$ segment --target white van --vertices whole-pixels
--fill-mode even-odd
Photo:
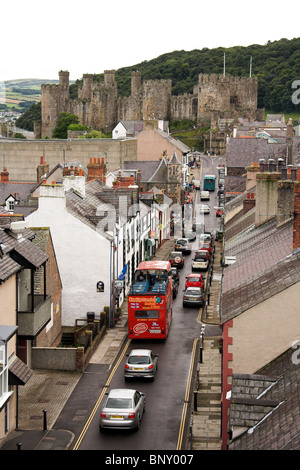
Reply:
[[[200,190],[200,180],[194,180],[193,183],[196,190]]]
[[[210,200],[210,195],[209,191],[201,191],[200,198],[202,200]]]

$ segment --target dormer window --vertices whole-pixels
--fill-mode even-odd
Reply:
[[[6,202],[6,211],[11,212],[13,212],[16,204],[18,203],[13,195],[11,195],[6,199],[5,204]]]

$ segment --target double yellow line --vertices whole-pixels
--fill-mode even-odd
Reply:
[[[78,450],[79,447],[94,417],[106,392],[117,369],[124,356],[127,349],[131,341],[132,340],[128,339],[119,358],[111,372],[95,405],[80,435],[77,441],[74,446],[73,450]],[[181,450],[186,418],[187,418],[187,414],[191,387],[192,383],[193,375],[193,367],[195,359],[197,343],[198,343],[199,339],[195,339],[193,343],[193,347],[192,354],[190,361],[189,374],[185,396],[180,426],[178,440],[176,450]]]
[[[106,383],[105,384],[103,389],[92,411],[81,433],[73,449],[74,450],[78,450],[79,447],[90,425],[90,424],[94,417],[105,394],[115,373],[115,372],[123,358],[128,347],[131,341],[132,340],[128,339],[124,348],[119,358],[111,372]]]
[[[184,433],[185,424],[187,416],[188,407],[189,403],[190,391],[192,383],[193,375],[193,367],[195,359],[196,349],[197,344],[199,340],[200,339],[196,338],[193,343],[193,347],[189,370],[189,375],[188,379],[187,386],[184,403],[181,420],[178,439],[176,450],[181,450],[183,437]]]

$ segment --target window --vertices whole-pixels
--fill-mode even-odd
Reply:
[[[135,318],[138,319],[155,318],[159,318],[159,311],[157,310],[139,310],[135,311]]]
[[[8,372],[7,357],[6,346],[1,344],[0,345],[0,405],[6,401],[6,399],[8,392]]]

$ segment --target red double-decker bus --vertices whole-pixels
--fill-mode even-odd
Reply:
[[[128,296],[128,337],[132,339],[167,338],[172,320],[173,307],[172,292],[172,288],[171,265],[169,261],[147,261],[140,263],[135,273],[135,277],[133,285]]]

